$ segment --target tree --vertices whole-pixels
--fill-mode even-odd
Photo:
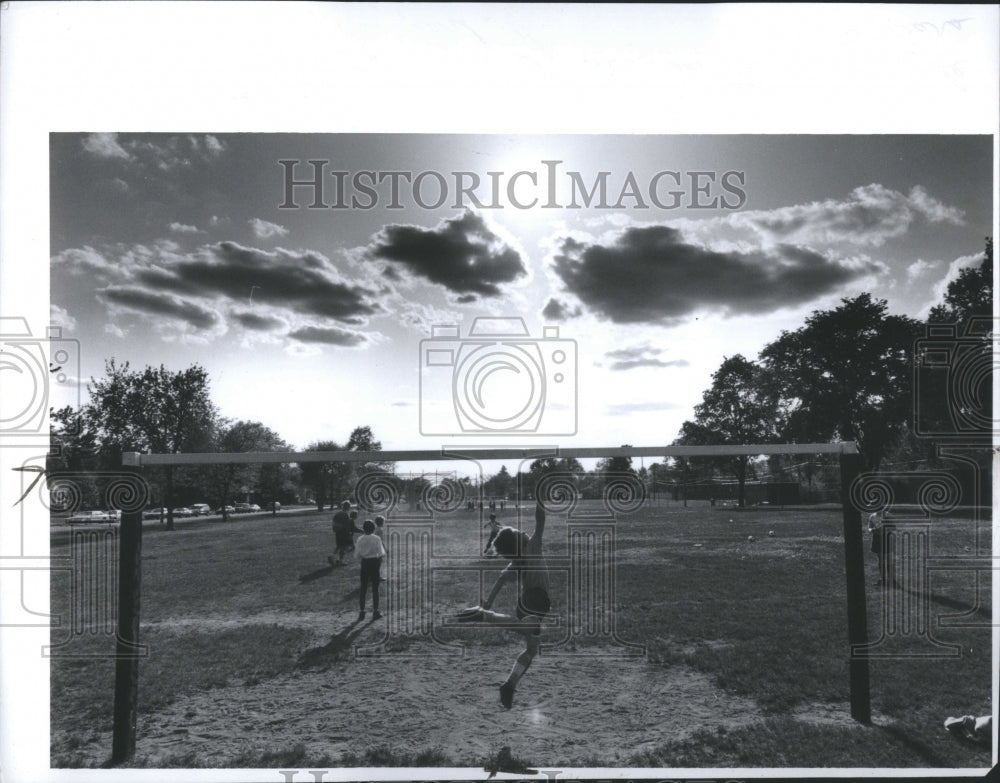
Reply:
[[[632,465],[632,458],[629,456],[616,456],[599,460],[596,466],[597,471],[602,474],[613,473],[634,473]],[[628,448],[631,444],[623,444],[623,448]]]
[[[231,422],[225,421],[217,428],[215,447],[215,451],[227,453],[239,453],[269,451],[287,451],[289,447],[274,431],[259,422],[243,421]],[[279,464],[240,464],[230,463],[210,466],[206,473],[210,490],[216,503],[223,508],[223,519],[228,521],[228,515],[224,508],[232,498],[232,494],[238,486],[253,486],[259,483],[266,468],[270,468],[272,473],[283,466]]]
[[[584,471],[582,466],[576,458],[556,458],[548,457],[535,460],[530,464],[527,472],[521,472],[519,476],[520,490],[522,497],[535,496],[538,483],[546,475],[554,472],[573,474],[575,484]]]
[[[331,506],[345,498],[353,483],[359,476],[371,471],[392,471],[394,463],[386,461],[364,463],[360,465],[348,462],[316,463],[303,463],[299,467],[303,483],[310,487],[315,494],[318,510],[322,511],[328,502]],[[382,450],[381,442],[377,440],[369,426],[360,426],[353,430],[345,447],[334,441],[319,441],[308,446],[305,451],[352,451],[373,452]]]
[[[815,311],[801,328],[793,332],[784,331],[776,340],[766,346],[760,355],[767,382],[778,405],[783,437],[794,442],[841,440],[856,442],[868,469],[876,470],[898,430],[900,423],[909,421],[912,411],[912,349],[920,324],[909,317],[888,314],[886,300],[874,300],[866,293],[852,299],[842,299],[842,305],[830,311]]]
[[[996,417],[992,407],[995,352],[995,326],[992,319],[993,297],[993,256],[992,239],[987,236],[984,255],[977,266],[964,269],[948,286],[942,303],[930,310],[925,338],[919,344],[917,359],[917,387],[914,428],[904,438],[913,442],[902,444],[900,457],[905,458],[905,451],[922,451],[932,463],[937,458],[939,442],[944,436],[957,435],[987,444],[995,428]]]
[[[514,491],[516,483],[514,478],[510,474],[504,464],[499,471],[484,482],[483,487],[484,493],[488,496],[505,498]]]
[[[773,442],[776,437],[777,404],[766,389],[761,367],[737,353],[724,359],[718,370],[713,374],[711,387],[704,392],[702,402],[695,407],[695,419],[682,423],[681,434],[675,443],[687,445],[742,445]],[[738,484],[738,506],[745,506],[745,485],[750,466],[750,455],[735,455],[711,459],[710,463],[732,473]]]
[[[934,323],[948,323],[965,324],[971,318],[977,316],[991,317],[993,306],[993,253],[992,238],[988,236],[985,240],[985,252],[978,266],[963,269],[957,278],[948,285],[943,302],[930,310],[928,321]]]
[[[334,506],[342,497],[342,488],[346,480],[346,476],[350,468],[349,463],[341,462],[320,463],[316,462],[300,463],[299,468],[303,483],[313,491],[318,510],[322,511],[325,505]],[[306,447],[306,452],[333,452],[346,450],[341,445],[334,441],[317,441]]]
[[[113,358],[105,364],[106,377],[89,383],[90,402],[85,408],[84,413],[104,451],[116,455],[118,464],[122,453],[128,451],[160,453],[177,453],[187,451],[208,451],[218,412],[209,397],[208,371],[196,364],[179,372],[171,372],[162,365],[156,369],[148,365],[143,371],[132,370],[128,362],[118,367]],[[165,504],[168,508],[167,529],[174,530],[172,511],[175,475],[172,465],[165,468]]]

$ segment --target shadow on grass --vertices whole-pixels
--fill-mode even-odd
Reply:
[[[328,565],[303,575],[299,577],[299,582],[303,584],[310,583],[330,574],[335,570],[334,566]]]
[[[893,740],[917,756],[929,767],[949,767],[949,762],[938,754],[925,742],[908,734],[903,728],[897,725],[879,725],[875,727],[887,735]]]
[[[320,647],[309,648],[300,655],[296,665],[297,668],[322,668],[342,660],[349,654],[354,640],[361,634],[364,629],[373,623],[374,619],[370,619],[366,622],[356,619],[332,637],[328,643]]]
[[[905,587],[900,586],[896,588],[916,597],[921,598],[929,597],[931,601],[962,612],[958,615],[949,615],[949,617],[961,617],[979,615],[989,616],[990,611],[988,607],[978,603],[970,607],[968,600],[957,600],[946,596],[931,592],[926,594],[922,592]]]

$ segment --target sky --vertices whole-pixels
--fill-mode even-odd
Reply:
[[[182,134],[53,133],[50,137],[50,281],[52,318],[79,346],[79,384],[103,375],[105,360],[180,370],[196,362],[209,370],[212,398],[226,418],[262,421],[297,449],[319,440],[346,441],[354,426],[369,425],[386,450],[478,445],[578,446],[663,445],[674,440],[724,358],[739,353],[751,359],[783,330],[798,329],[809,313],[865,291],[887,301],[890,312],[923,317],[961,270],[980,259],[992,218],[992,140],[983,136],[579,135],[283,134],[194,132]]]

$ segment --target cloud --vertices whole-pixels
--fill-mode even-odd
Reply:
[[[367,342],[367,338],[362,334],[336,328],[328,328],[312,326],[305,326],[290,333],[289,337],[304,343],[313,343],[333,345],[348,347],[358,346]]]
[[[207,151],[211,155],[220,155],[225,149],[225,145],[216,137],[210,134],[206,134],[203,138],[203,142]]]
[[[104,332],[118,338],[123,338],[128,334],[127,330],[122,329],[119,325],[112,323],[106,323],[104,327]]]
[[[413,328],[426,335],[430,336],[433,326],[443,324],[457,324],[464,321],[464,314],[460,311],[447,310],[397,296],[389,308],[397,322]]]
[[[592,243],[569,237],[563,238],[551,258],[551,268],[558,280],[590,310],[616,323],[657,323],[670,326],[699,311],[713,311],[724,315],[761,314],[806,303],[865,277],[886,271],[882,264],[865,259],[837,260],[808,249],[782,243],[772,249],[747,252],[712,250],[686,241],[679,230],[661,225],[628,228],[607,244]]]
[[[150,323],[164,339],[206,340],[225,333],[230,327],[242,329],[244,341],[256,342],[289,337],[292,329],[296,340],[348,346],[369,345],[380,336],[375,332],[361,335],[350,329],[323,328],[364,326],[372,316],[388,313],[385,303],[394,297],[375,280],[370,285],[345,278],[331,260],[316,251],[278,248],[267,251],[230,242],[213,243],[187,252],[172,240],[160,240],[150,245],[117,245],[105,248],[72,248],[51,257],[52,275],[74,276],[73,285],[80,290],[79,278],[84,278],[100,301],[113,315],[124,312],[153,316]],[[370,268],[356,269],[349,269],[363,277],[373,272]]]
[[[607,407],[608,414],[614,416],[628,415],[634,413],[653,412],[678,409],[681,405],[665,402],[641,402],[637,403],[628,403],[612,404]]]
[[[50,324],[60,328],[67,332],[71,332],[75,330],[77,325],[76,319],[65,309],[53,303],[50,303]]]
[[[565,321],[582,315],[582,309],[578,306],[571,308],[563,302],[555,298],[550,298],[541,312],[545,319],[553,321]]]
[[[608,368],[613,371],[628,370],[645,367],[686,367],[690,365],[689,361],[682,359],[664,361],[658,357],[663,353],[663,349],[657,349],[647,345],[640,345],[606,352],[604,356],[612,361]]]
[[[72,248],[62,251],[51,258],[49,263],[54,267],[60,267],[70,274],[91,277],[97,275],[103,276],[116,271],[117,265],[113,263],[100,252],[88,245],[81,248]]]
[[[284,236],[289,233],[288,229],[278,224],[257,218],[252,218],[249,222],[252,227],[254,234],[259,238],[270,238],[274,236]]]
[[[276,331],[286,329],[288,325],[284,320],[276,317],[250,312],[245,311],[231,313],[231,318],[244,328],[254,331]]]
[[[460,297],[462,302],[474,301],[476,297],[498,297],[502,295],[501,286],[528,274],[521,254],[490,228],[482,217],[467,209],[461,216],[443,220],[436,228],[430,229],[409,225],[387,225],[379,232],[366,250],[367,256],[394,264],[415,276],[440,285]]]
[[[199,230],[196,226],[184,224],[177,222],[172,222],[169,226],[169,230],[176,233],[184,233],[188,234],[199,233]]]
[[[87,135],[82,141],[83,150],[99,158],[128,160],[132,158],[130,153],[119,144],[117,133],[95,133]]]
[[[99,298],[111,304],[140,314],[166,317],[180,321],[198,330],[207,330],[217,328],[221,323],[221,317],[217,312],[193,302],[184,300],[177,297],[149,291],[134,287],[106,287],[98,291]]]
[[[940,266],[940,261],[929,262],[919,259],[911,264],[906,268],[907,279],[911,281],[919,277]]]
[[[252,289],[254,304],[285,307],[302,316],[317,316],[359,326],[370,316],[384,311],[383,307],[373,300],[377,292],[370,288],[342,280],[329,259],[314,251],[292,251],[281,248],[269,251],[246,247],[227,241],[207,246],[198,254],[182,258],[164,266],[143,269],[136,272],[136,279],[150,287],[169,290],[179,294],[207,296],[224,296],[236,301],[249,301]]]
[[[920,186],[913,187],[907,195],[874,183],[853,189],[848,199],[820,201],[763,211],[749,211],[735,214],[727,218],[731,225],[751,228],[767,241],[812,244],[843,242],[860,245],[881,246],[888,239],[905,234],[918,215],[932,223],[964,224],[963,212],[934,199]]]

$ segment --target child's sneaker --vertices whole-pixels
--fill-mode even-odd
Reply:
[[[511,709],[514,692],[514,686],[508,682],[504,682],[499,688],[501,704],[507,709]]]
[[[456,622],[473,622],[481,620],[483,617],[483,609],[478,606],[468,608],[457,613],[455,616]]]

